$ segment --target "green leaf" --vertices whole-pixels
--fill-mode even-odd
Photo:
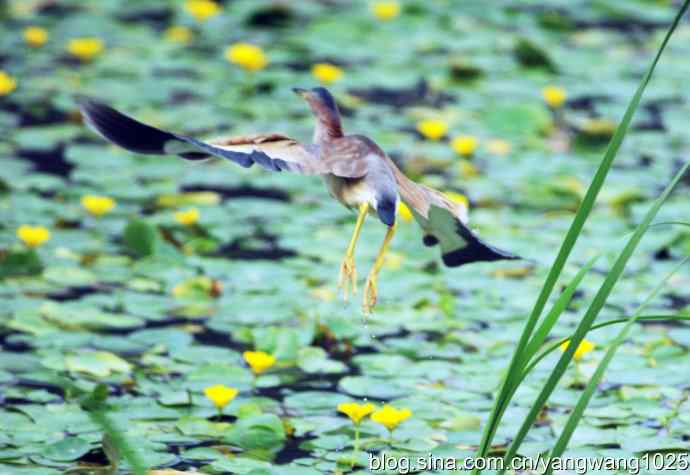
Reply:
[[[531,68],[540,67],[552,72],[556,72],[556,67],[544,48],[539,46],[531,40],[526,38],[519,38],[514,45],[513,52],[518,62],[525,67]]]
[[[65,462],[75,460],[80,458],[85,454],[90,451],[92,447],[90,443],[78,437],[68,437],[46,447],[42,454],[44,456],[52,460]]]
[[[65,357],[65,366],[69,371],[82,372],[98,377],[106,377],[114,373],[129,373],[132,367],[128,362],[113,353],[102,351],[83,351],[76,354],[69,355]]]
[[[9,277],[27,275],[35,275],[41,272],[43,265],[36,251],[32,250],[17,251],[11,251],[7,253],[0,252],[0,279]]]
[[[283,423],[280,418],[273,414],[262,414],[245,418],[239,419],[224,439],[228,442],[237,445],[247,450],[256,449],[276,449],[282,445],[286,437]]]
[[[149,256],[154,254],[159,240],[156,228],[145,221],[140,219],[134,219],[127,224],[124,233],[124,242],[128,249],[134,253],[138,257],[142,257]]]

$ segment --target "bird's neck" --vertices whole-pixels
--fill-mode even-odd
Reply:
[[[317,118],[317,122],[314,131],[313,142],[319,144],[338,138],[343,137],[343,133],[340,118],[333,115],[322,115]]]

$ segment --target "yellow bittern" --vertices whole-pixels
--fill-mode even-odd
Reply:
[[[342,289],[344,298],[356,293],[357,277],[354,259],[355,248],[366,214],[376,214],[388,228],[382,245],[366,281],[363,298],[363,311],[368,314],[377,301],[377,277],[381,269],[390,242],[395,232],[398,201],[402,200],[410,209],[424,234],[423,241],[426,246],[440,245],[443,263],[451,268],[473,262],[518,258],[516,256],[483,243],[465,224],[467,216],[465,207],[450,200],[442,193],[408,179],[378,145],[364,135],[345,135],[342,130],[341,119],[334,97],[324,88],[318,87],[310,90],[295,88],[294,92],[306,100],[316,119],[312,144],[303,144],[283,134],[274,133],[232,137],[205,141],[155,128],[137,121],[94,99],[82,97],[78,99],[85,122],[102,137],[130,151],[146,154],[174,154],[188,160],[201,160],[214,156],[228,159],[244,167],[249,167],[256,163],[266,169],[277,172],[286,171],[309,175],[322,175],[331,195],[349,209],[357,209],[358,213],[355,229],[341,264],[338,287]]]

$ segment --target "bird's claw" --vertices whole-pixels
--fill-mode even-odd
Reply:
[[[351,256],[345,256],[341,264],[338,286],[338,290],[342,289],[344,302],[348,302],[350,291],[351,290],[353,297],[357,292],[357,276],[354,258]]]
[[[362,310],[365,315],[370,315],[372,308],[376,305],[377,299],[377,281],[376,276],[371,276],[371,275],[367,278],[363,294]]]

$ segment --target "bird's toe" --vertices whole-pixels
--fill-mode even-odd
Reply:
[[[338,285],[338,289],[342,291],[343,299],[346,303],[349,300],[350,290],[353,296],[357,293],[357,277],[354,259],[352,256],[346,256],[343,260],[341,264]]]
[[[377,284],[375,276],[369,276],[366,282],[363,294],[362,308],[365,315],[369,315],[371,311],[377,302]]]

